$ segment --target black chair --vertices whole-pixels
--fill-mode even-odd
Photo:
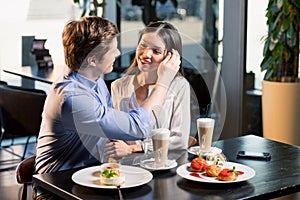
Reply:
[[[184,68],[186,80],[187,79],[188,80],[192,88],[195,92],[199,106],[199,111],[200,116],[207,117],[208,117],[209,113],[209,108],[211,104],[211,96],[209,90],[205,81],[201,75],[201,74],[195,72],[194,70]]]
[[[197,126],[196,122],[197,118],[204,117],[209,117],[210,115],[209,111],[211,104],[211,96],[209,90],[205,81],[201,74],[195,70],[194,70],[190,68],[184,68],[185,77],[189,83],[191,87],[191,126],[189,142],[189,146],[194,146],[197,142],[197,132],[198,134]]]
[[[0,85],[8,85],[7,82],[3,81],[0,80]]]
[[[41,117],[45,100],[47,95],[45,91],[41,90],[33,89],[25,89],[21,87],[15,86],[4,85],[0,85],[0,109],[1,131],[1,136],[0,140],[1,148],[14,155],[18,157],[22,160],[25,158],[28,145],[32,136],[37,137],[40,129]],[[9,148],[16,144],[14,143],[16,137],[27,137],[24,149],[22,154],[15,153],[14,151]],[[11,144],[6,146],[2,146],[3,139],[7,139],[11,139]],[[1,160],[0,162],[5,162],[5,160]]]
[[[3,81],[0,80],[0,85],[8,85],[7,82]],[[0,118],[0,128],[2,127],[1,122],[2,122],[1,118]],[[0,143],[0,144],[2,144]],[[1,116],[0,116],[1,117]]]
[[[34,155],[25,159],[19,163],[16,169],[16,178],[18,183],[21,184],[22,184],[22,188],[20,196],[20,200],[26,200],[27,198],[27,185],[32,183],[32,177],[34,173],[35,169],[35,160],[36,156]]]

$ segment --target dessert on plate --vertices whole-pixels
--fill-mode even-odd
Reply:
[[[124,184],[125,182],[125,176],[120,170],[120,165],[116,163],[108,163],[101,165],[100,182],[101,184],[109,186],[119,186]]]
[[[222,167],[216,163],[217,164],[210,165],[206,168],[205,173],[206,176],[213,177],[217,177],[221,171],[222,169]]]
[[[200,155],[192,160],[189,166],[188,165],[188,170],[194,172],[198,173],[198,175],[194,173],[191,173],[192,177],[197,175],[197,177],[203,175],[209,177],[215,177],[217,180],[222,181],[233,181],[237,180],[238,176],[244,174],[244,172],[242,171],[237,171],[234,165],[232,168],[224,167],[224,166],[226,162],[226,157],[222,154],[220,154],[213,157],[206,157],[206,159],[205,159]]]
[[[218,173],[217,179],[224,181],[233,181],[237,179],[238,177],[239,172],[235,170],[235,167],[231,168],[233,169],[226,168],[222,169],[219,174]]]
[[[205,159],[200,156],[198,157],[193,159],[190,165],[190,170],[193,171],[197,172],[201,172],[205,171],[208,166],[208,165]]]

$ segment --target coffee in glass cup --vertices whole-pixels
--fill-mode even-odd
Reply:
[[[153,129],[152,133],[152,137],[153,149],[155,163],[154,164],[156,168],[163,167],[166,165],[168,158],[168,150],[170,134],[170,130],[165,128],[159,128],[157,129]]]
[[[214,128],[215,120],[211,118],[198,118],[197,120],[198,136],[199,146],[201,151],[209,151],[211,147],[212,139]]]

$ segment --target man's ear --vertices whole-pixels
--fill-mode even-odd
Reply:
[[[96,60],[95,56],[91,56],[87,58],[88,65],[94,67],[96,66]]]

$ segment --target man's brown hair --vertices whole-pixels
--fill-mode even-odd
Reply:
[[[68,22],[65,26],[62,34],[62,38],[64,50],[65,60],[66,65],[73,71],[77,71],[81,67],[86,67],[87,63],[86,60],[89,54],[93,54],[100,58],[106,53],[109,47],[109,43],[119,34],[117,27],[113,23],[106,19],[100,17],[94,16],[90,16],[88,17],[84,17],[79,20],[75,20]]]

